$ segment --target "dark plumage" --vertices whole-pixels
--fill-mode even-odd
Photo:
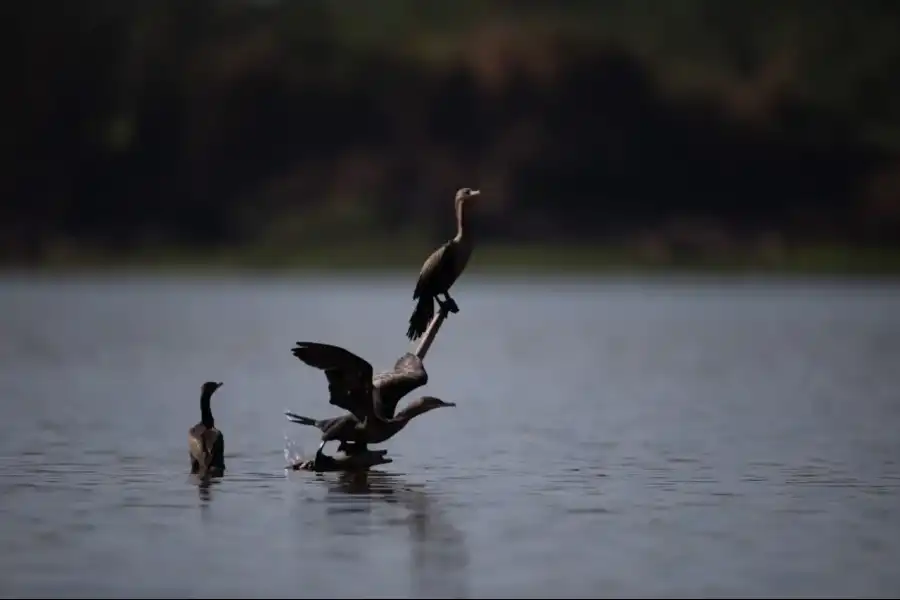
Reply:
[[[466,267],[473,249],[473,236],[467,225],[466,200],[479,195],[480,191],[462,187],[455,196],[455,206],[457,222],[457,233],[455,237],[443,244],[428,257],[422,268],[414,290],[413,298],[417,302],[409,321],[407,336],[410,340],[415,340],[422,336],[434,315],[434,302],[441,304],[446,303],[449,311],[455,313],[459,311],[458,305],[449,294],[449,290]],[[444,295],[443,302],[437,295]]]
[[[415,354],[407,353],[398,360],[393,370],[374,376],[372,367],[367,361],[340,347],[310,342],[298,342],[291,353],[306,364],[324,370],[329,383],[330,403],[346,410],[351,414],[329,419],[316,420],[287,411],[286,415],[292,422],[316,427],[323,432],[316,457],[319,458],[326,443],[333,440],[341,441],[339,449],[349,454],[365,450],[367,444],[381,443],[394,436],[414,417],[434,409],[455,404],[429,396],[416,399],[395,414],[396,407],[400,399],[414,389],[427,383],[427,374],[421,361]]]
[[[396,416],[386,421],[375,420],[362,423],[350,414],[333,418],[317,420],[287,412],[290,421],[303,425],[314,426],[323,432],[322,442],[337,440],[342,442],[340,450],[351,453],[366,449],[366,445],[383,443],[404,428],[412,418],[436,408],[456,405],[430,396],[423,396],[412,401],[398,412]]]
[[[203,477],[221,477],[225,472],[224,457],[224,437],[221,431],[216,428],[210,405],[211,396],[224,384],[220,382],[207,381],[201,386],[201,421],[189,430],[189,449],[191,464],[191,473]]]
[[[291,351],[294,356],[308,365],[324,371],[328,382],[329,396],[329,403],[346,410],[362,423],[375,414],[374,398],[378,393],[374,386],[372,365],[358,356],[338,346],[312,342],[298,342]]]

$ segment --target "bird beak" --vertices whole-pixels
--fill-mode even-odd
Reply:
[[[453,402],[443,402],[441,406],[446,407],[455,407],[457,403]]]
[[[481,194],[480,190],[473,190],[470,192],[470,196],[476,196]]]
[[[217,389],[223,386],[225,384],[222,382],[218,382],[216,385],[216,387]]]

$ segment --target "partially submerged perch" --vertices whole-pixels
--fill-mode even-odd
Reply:
[[[444,304],[440,304],[438,313],[431,320],[414,353],[419,359],[423,361],[444,321],[447,319],[451,308]]]
[[[318,466],[315,458],[301,461],[290,466],[291,470],[299,470],[321,472],[334,472],[365,471],[374,466],[392,463],[392,459],[386,456],[387,450],[367,450],[358,453],[336,457],[322,454],[318,459]]]

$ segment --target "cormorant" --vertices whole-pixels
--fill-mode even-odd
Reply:
[[[459,307],[449,294],[449,290],[466,267],[472,252],[474,243],[471,228],[467,228],[466,205],[467,200],[479,195],[481,191],[463,187],[455,195],[455,207],[457,223],[457,232],[454,238],[444,243],[428,257],[422,268],[414,290],[413,298],[417,303],[409,321],[407,336],[412,342],[422,336],[434,315],[434,300],[442,305],[446,302],[449,312],[458,313]],[[445,296],[443,301],[438,298],[439,294]]]
[[[329,384],[329,403],[347,410],[350,414],[330,419],[316,420],[287,411],[286,415],[291,422],[318,427],[323,433],[316,455],[316,461],[321,457],[324,446],[328,441],[337,440],[341,442],[339,449],[349,454],[365,451],[367,444],[382,443],[404,428],[412,418],[434,409],[456,405],[431,396],[424,396],[413,401],[395,414],[397,404],[404,395],[427,382],[427,375],[421,360],[415,354],[407,353],[398,360],[393,370],[374,376],[372,365],[360,357],[339,346],[312,342],[297,342],[291,353],[306,364],[324,371]]]
[[[224,457],[224,438],[222,432],[216,428],[210,405],[211,397],[224,383],[208,381],[201,386],[201,421],[189,430],[189,449],[191,464],[191,473],[204,477],[221,477],[225,472]]]

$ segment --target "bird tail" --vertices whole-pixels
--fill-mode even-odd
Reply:
[[[299,415],[290,411],[286,411],[284,413],[288,420],[294,423],[310,426],[316,426],[317,422],[316,420],[311,418]]]
[[[407,333],[408,340],[414,341],[423,335],[434,315],[434,305],[433,298],[429,297],[420,297],[412,314],[409,321],[409,327]]]

